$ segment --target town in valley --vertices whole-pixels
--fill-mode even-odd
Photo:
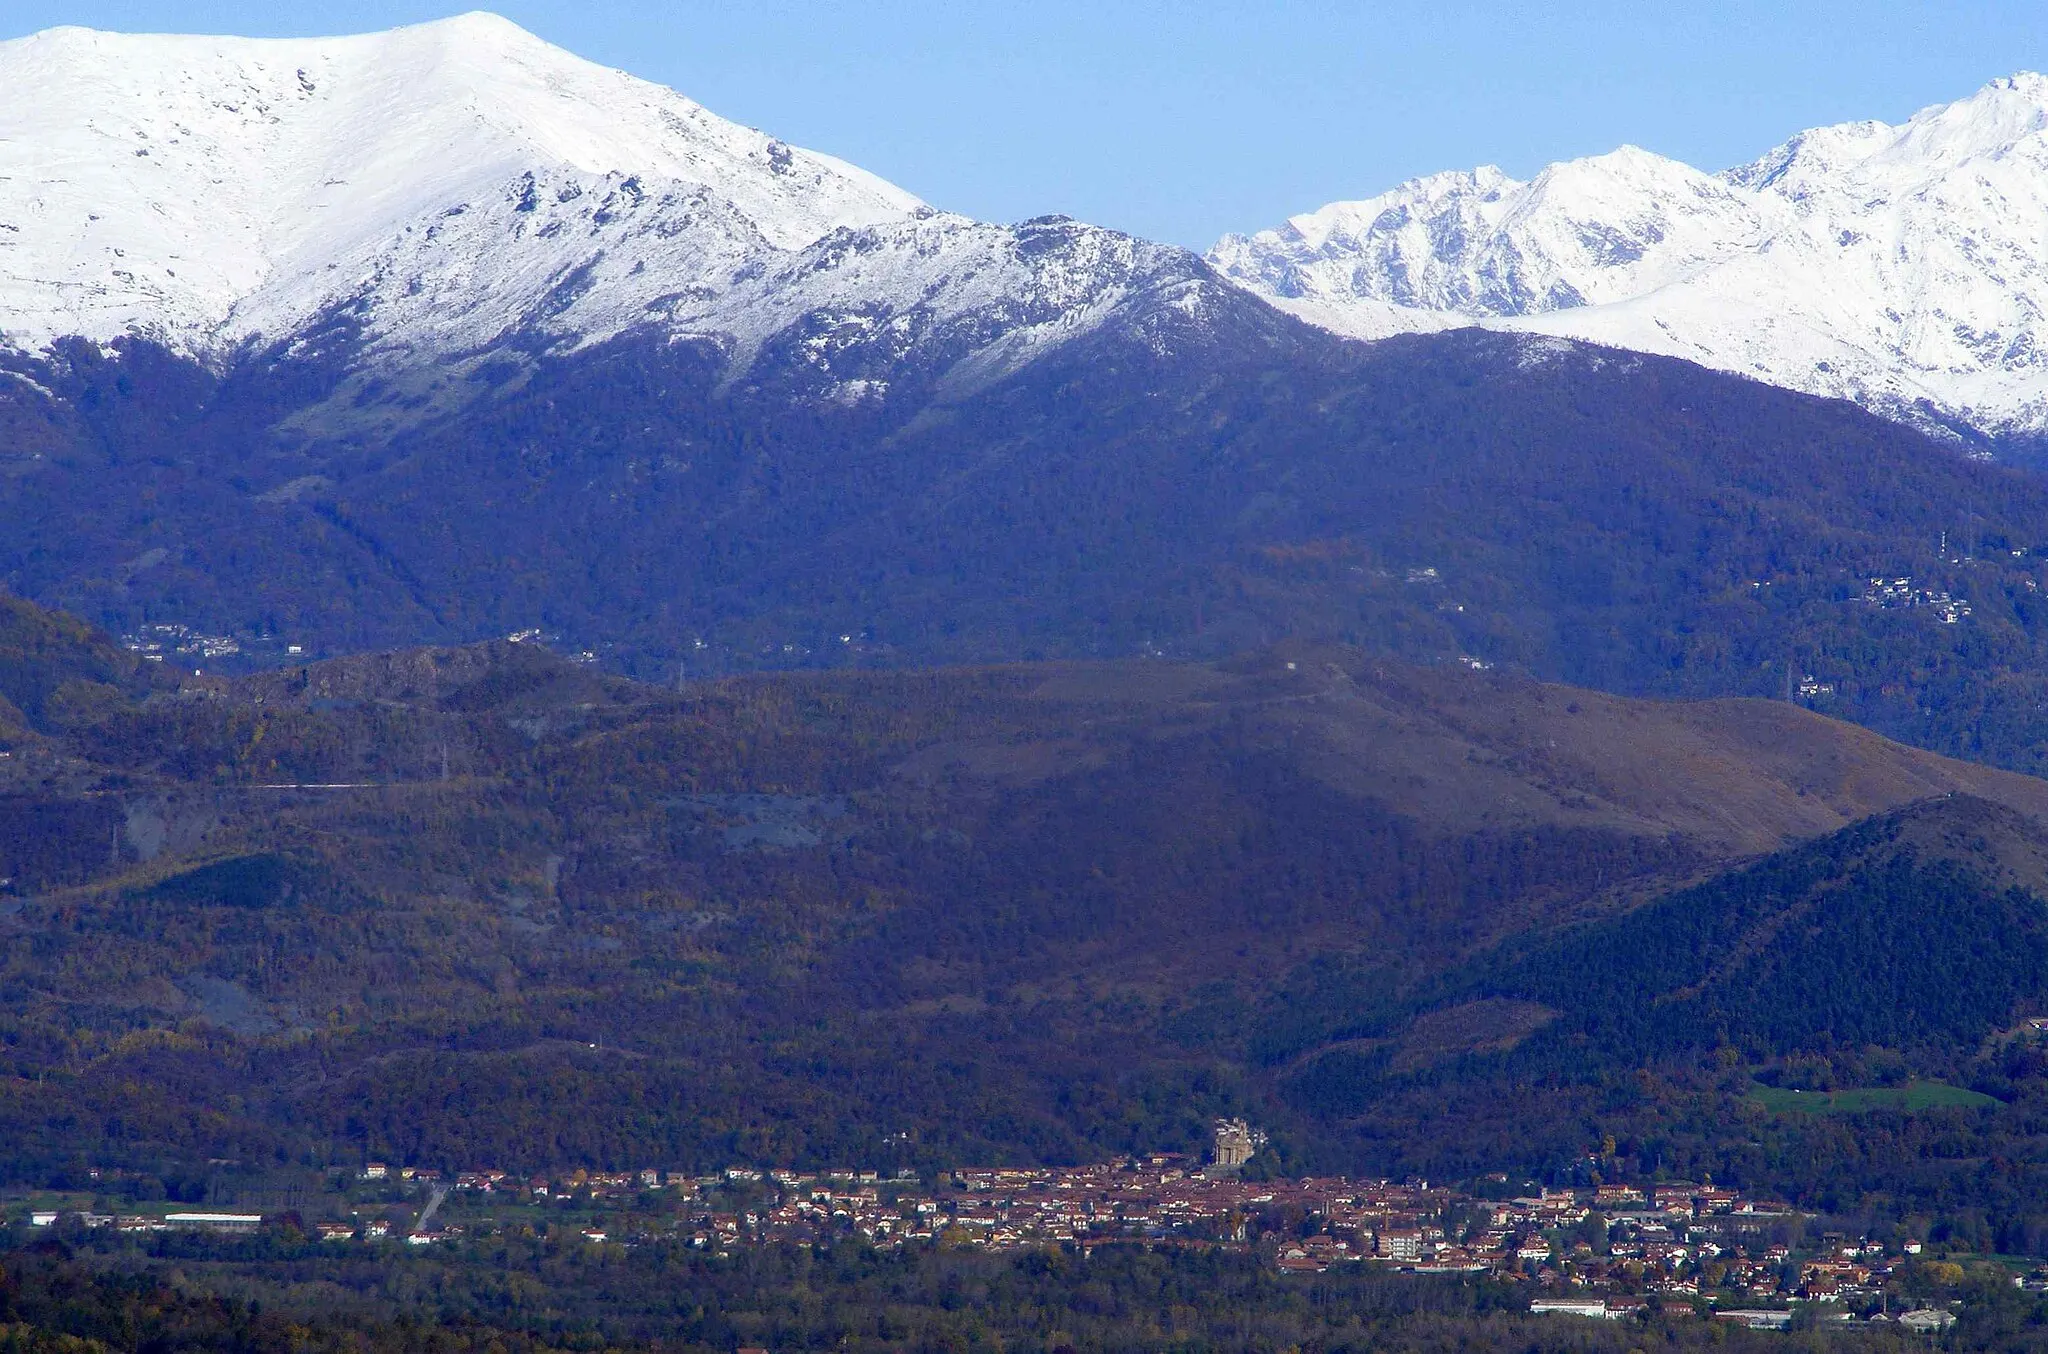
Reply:
[[[1349,1265],[1479,1277],[1528,1286],[1531,1311],[1611,1318],[1679,1311],[1777,1329],[1810,1306],[1829,1320],[1900,1321],[1933,1331],[1953,1318],[1946,1308],[1914,1304],[1930,1272],[1959,1268],[1909,1231],[1849,1237],[1785,1202],[1704,1181],[1599,1182],[1546,1187],[1496,1174],[1462,1185],[1331,1176],[1268,1178],[1253,1164],[1266,1136],[1240,1120],[1217,1121],[1206,1157],[1160,1152],[1082,1166],[961,1168],[933,1173],[731,1167],[716,1173],[578,1170],[534,1176],[483,1168],[454,1172],[369,1161],[287,1213],[204,1211],[174,1206],[147,1213],[29,1205],[9,1210],[10,1225],[63,1230],[252,1232],[286,1226],[333,1245],[453,1246],[509,1232],[602,1246],[680,1245],[716,1253],[770,1245],[952,1246],[1003,1251],[1133,1245],[1256,1249],[1284,1274],[1314,1274]],[[2012,1268],[2014,1286],[2048,1292],[2048,1268]],[[111,1193],[118,1172],[99,1182]]]

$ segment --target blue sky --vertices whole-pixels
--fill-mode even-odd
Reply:
[[[1632,142],[1710,169],[1747,160],[1803,127],[1867,116],[1895,121],[1928,104],[1961,97],[1995,76],[2048,66],[2048,26],[2040,2],[1954,4],[1802,0],[1802,4],[1603,2],[1180,3],[1127,0],[872,0],[866,4],[738,0],[504,0],[488,7],[583,55],[677,87],[719,113],[856,162],[945,207],[1000,221],[1055,211],[1199,248],[1226,230],[1258,228],[1335,198],[1364,196],[1417,174],[1490,162],[1523,176],[1547,163]],[[65,23],[129,30],[298,35],[378,29],[480,6],[453,0],[4,0],[0,37]]]

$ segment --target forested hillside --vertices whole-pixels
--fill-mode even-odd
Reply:
[[[662,680],[750,669],[1237,653],[1290,636],[1347,643],[1419,661],[1467,659],[1623,693],[1784,696],[1926,747],[2021,768],[2042,766],[2041,653],[2048,487],[1852,409],[1669,361],[1469,332],[1362,346],[1319,334],[1240,296],[1192,318],[1163,305],[1070,344],[1000,382],[962,385],[843,353],[846,370],[884,393],[851,406],[819,401],[806,349],[767,355],[744,383],[726,380],[716,353],[630,336],[573,355],[480,370],[459,411],[347,382],[348,319],[323,338],[215,375],[141,344],[68,346],[0,389],[0,514],[20,525],[0,549],[0,576],[15,590],[145,639],[153,625],[189,666],[228,670],[286,662],[289,643],[320,654],[541,631],[613,669]]]
[[[1369,1008],[1336,1003],[1358,983],[1356,965],[1328,964],[1296,1003],[1321,1016],[1288,1047],[1262,1051],[1284,1069],[1285,1097],[1355,1145],[1401,1143],[1445,1174],[1476,1169],[1514,1144],[1548,1141],[1560,1156],[1597,1123],[1619,1143],[1619,1160],[1586,1159],[1579,1169],[1763,1181],[1836,1211],[1978,1208],[2004,1249],[2033,1245],[2048,1195],[2041,1169],[2048,1053],[2030,1019],[2048,1013],[2048,872],[2040,851],[2040,820],[1962,794],[1923,801],[1768,857],[1618,916],[1518,938]],[[1427,1149],[1413,1131],[1418,1122],[1434,1126]]]
[[[737,678],[674,689],[634,685],[524,643],[358,657],[230,681],[119,667],[103,638],[21,607],[14,690],[105,660],[93,699],[59,721],[8,735],[0,775],[5,834],[0,1105],[16,1179],[106,1162],[171,1178],[200,1161],[549,1165],[1056,1162],[1199,1145],[1216,1113],[1250,1113],[1275,1133],[1273,1165],[1353,1170],[1563,1168],[1606,1132],[1767,1184],[1794,1179],[1785,1157],[1744,1156],[1750,1088],[1811,1056],[1835,1060],[1843,1085],[1933,1077],[1989,1086],[2020,1115],[2037,1082],[2025,1049],[1983,1042],[2033,1008],[2039,966],[2024,947],[2041,884],[2025,842],[2048,808],[2043,782],[1920,753],[1784,702],[1646,703],[1459,667],[1418,668],[1340,648],[1289,645],[1221,663],[1132,662]],[[1875,1001],[1871,964],[1908,985]],[[1926,935],[1950,947],[1908,963]]]

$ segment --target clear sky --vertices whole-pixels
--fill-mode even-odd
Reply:
[[[792,3],[788,0],[502,0],[488,7],[585,56],[679,88],[717,113],[853,161],[944,207],[1004,222],[1053,211],[1200,248],[1225,231],[1257,229],[1334,199],[1369,195],[1418,174],[1491,162],[1521,177],[1549,162],[1633,143],[1711,169],[1747,160],[1806,126],[1859,118],[1898,119],[2020,69],[2048,69],[2048,11],[2039,0],[1921,3],[1904,0],[1749,0],[1668,5],[1654,0],[1398,0],[1392,3],[1212,0],[870,0],[866,3]],[[470,0],[0,0],[0,38],[67,23],[126,30],[292,35],[365,31],[481,7]]]

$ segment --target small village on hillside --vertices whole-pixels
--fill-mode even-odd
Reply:
[[[1573,1188],[1514,1186],[1503,1173],[1468,1186],[1330,1176],[1269,1179],[1247,1171],[1266,1138],[1241,1120],[1220,1120],[1206,1158],[1161,1152],[1084,1166],[966,1168],[936,1173],[731,1168],[706,1176],[647,1169],[527,1177],[489,1168],[457,1172],[367,1162],[335,1194],[309,1199],[290,1213],[168,1211],[127,1214],[41,1207],[8,1219],[32,1228],[244,1232],[289,1226],[329,1244],[429,1247],[512,1233],[624,1247],[668,1242],[717,1253],[780,1244],[936,1245],[996,1250],[1136,1244],[1257,1250],[1282,1273],[1305,1274],[1362,1264],[1420,1274],[1481,1276],[1528,1286],[1532,1311],[1611,1318],[1653,1313],[1703,1315],[1768,1329],[1790,1325],[1803,1307],[1830,1321],[1895,1321],[1934,1331],[1953,1319],[1949,1311],[1904,1300],[1958,1267],[1929,1253],[1918,1238],[1813,1234],[1814,1217],[1784,1202],[1702,1182],[1599,1183]],[[2048,1292],[2046,1269],[2012,1271],[2017,1288]]]

